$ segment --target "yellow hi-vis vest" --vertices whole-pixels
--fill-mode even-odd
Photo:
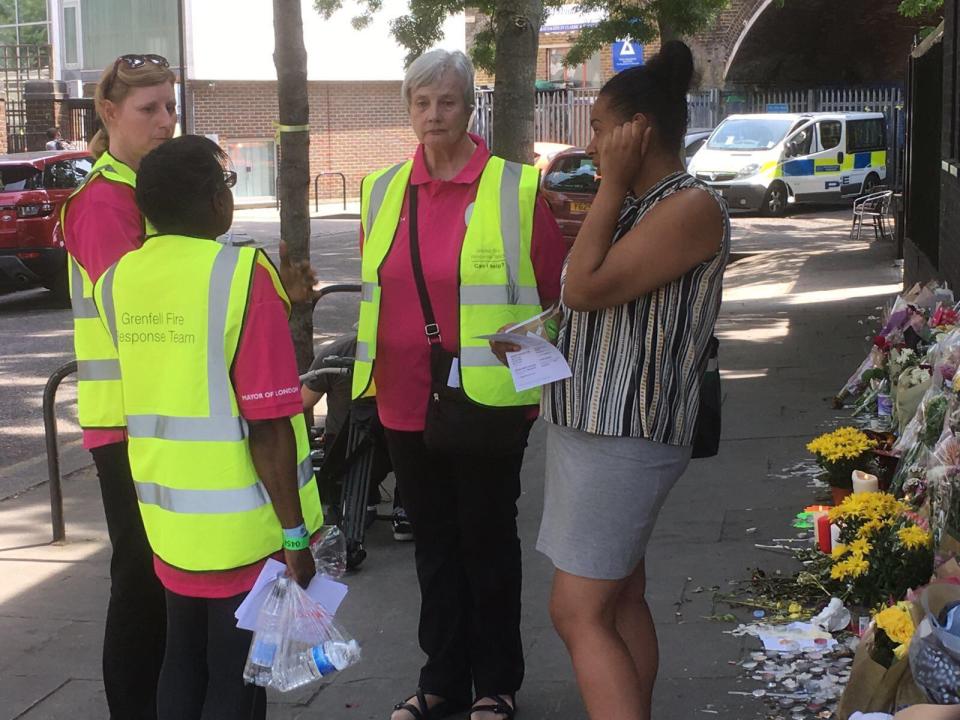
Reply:
[[[510,372],[493,354],[487,341],[477,337],[497,332],[505,325],[521,322],[542,311],[531,255],[533,221],[538,185],[538,171],[533,167],[491,156],[480,178],[476,198],[467,225],[460,257],[459,359],[462,387],[467,397],[481,405],[500,407],[538,404],[540,389],[516,392]],[[361,270],[362,291],[356,356],[353,379],[353,398],[371,394],[374,362],[377,354],[378,321],[382,292],[379,273],[393,243],[412,169],[412,160],[365,176],[361,192],[361,223],[365,235]],[[431,229],[420,227],[421,238]],[[420,315],[420,307],[408,309]],[[451,333],[450,328],[440,328],[441,332]]]
[[[155,236],[107,270],[95,285],[95,298],[102,321],[117,344],[131,471],[151,549],[167,564],[190,571],[220,570],[246,566],[282,548],[282,530],[269,496],[255,470],[249,446],[247,424],[240,415],[230,373],[238,346],[256,264],[267,268],[281,297],[290,306],[275,270],[260,250],[222,245],[214,241],[171,235]],[[323,522],[319,493],[310,460],[307,430],[302,413],[289,418],[296,437],[300,502],[307,529],[313,533]]]
[[[78,413],[80,425],[85,428],[124,426],[119,371],[111,341],[99,318],[93,299],[93,285],[87,272],[73,256],[68,254],[68,276],[74,323],[74,344],[78,367]],[[130,167],[115,159],[108,153],[104,153],[96,162],[80,187],[72,193],[61,209],[61,227],[64,238],[69,237],[68,209],[72,201],[97,177],[136,188],[136,174]],[[152,232],[152,227],[145,223],[145,233]]]

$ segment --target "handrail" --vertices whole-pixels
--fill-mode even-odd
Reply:
[[[346,178],[344,173],[340,172],[321,172],[316,175],[314,179],[315,208],[315,212],[319,212],[319,181],[321,177],[338,176],[341,178],[342,190],[342,196],[343,210],[347,211],[346,188]]]
[[[77,371],[77,363],[74,359],[56,370],[49,378],[44,389],[42,406],[48,467],[48,475],[50,490],[51,517],[53,542],[65,541],[65,524],[63,508],[63,499],[60,469],[55,411],[56,394],[62,380]]]

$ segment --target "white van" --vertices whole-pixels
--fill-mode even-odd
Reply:
[[[731,209],[758,210],[767,215],[782,215],[790,202],[833,202],[867,193],[886,179],[887,145],[885,117],[881,113],[859,112],[854,113],[816,113],[796,114],[780,113],[731,115],[723,121],[689,163],[688,172],[706,183],[724,197]]]

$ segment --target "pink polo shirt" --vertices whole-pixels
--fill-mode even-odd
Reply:
[[[430,385],[429,346],[425,339],[422,310],[412,271],[407,218],[408,206],[405,199],[393,245],[380,273],[382,296],[377,345],[377,360],[374,368],[379,416],[385,428],[402,431],[423,431]],[[418,186],[418,223],[420,252],[433,310],[441,332],[443,348],[455,354],[459,349],[459,267],[469,208],[475,199],[480,177],[491,154],[480,136],[470,134],[477,146],[471,158],[458,176],[449,181],[431,178],[425,162],[423,146],[418,146],[414,159],[410,183]],[[542,304],[550,304],[560,297],[560,276],[567,249],[559,228],[545,203],[538,198],[533,222],[532,259]]]

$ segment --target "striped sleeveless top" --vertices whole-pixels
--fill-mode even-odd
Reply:
[[[577,312],[563,306],[563,321],[557,345],[572,368],[572,378],[545,387],[542,405],[544,420],[597,435],[635,437],[673,445],[692,445],[699,402],[700,386],[707,361],[708,347],[720,306],[723,274],[730,255],[730,224],[726,206],[721,198],[699,181],[682,171],[665,177],[642,197],[625,199],[612,241],[616,242],[638,223],[653,206],[673,193],[686,188],[699,188],[712,194],[723,210],[723,235],[719,254],[667,285],[623,305],[590,312]]]

